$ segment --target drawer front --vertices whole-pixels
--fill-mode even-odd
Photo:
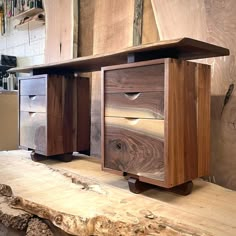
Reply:
[[[130,92],[136,92],[159,91],[164,91],[164,64],[160,64],[156,65],[151,65],[138,67],[119,69],[107,71],[104,72],[104,83],[105,93],[109,93]]]
[[[20,145],[29,148],[34,149],[41,152],[42,154],[46,153],[46,113],[25,112],[20,112]]]
[[[20,96],[20,111],[24,111],[39,112],[46,112],[46,96],[36,95],[30,95],[26,96]]]
[[[46,78],[41,78],[33,79],[28,78],[30,79],[21,79],[20,82],[20,95],[46,95]]]
[[[164,119],[164,92],[139,92],[137,93],[109,93],[105,94],[105,116],[120,117],[146,118],[159,119]]]
[[[104,138],[105,142],[104,153],[104,167],[107,168],[141,176],[150,177],[162,181],[164,180],[164,121],[158,120],[132,119],[121,118],[105,117]]]

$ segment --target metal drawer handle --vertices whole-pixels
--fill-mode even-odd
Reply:
[[[130,125],[135,125],[139,122],[139,118],[135,118],[125,117],[126,121],[127,120]]]
[[[140,95],[140,92],[131,92],[129,93],[124,93],[125,97],[129,99],[129,100],[133,100],[137,99]]]
[[[36,99],[36,95],[29,95],[29,97],[31,100],[35,100]]]
[[[36,114],[36,112],[28,112],[30,117],[34,117]]]

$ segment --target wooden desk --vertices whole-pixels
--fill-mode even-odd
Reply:
[[[127,176],[129,180],[130,190],[137,193],[143,188],[143,183],[153,184],[167,188],[172,188],[179,186],[183,194],[191,193],[193,179],[209,174],[210,146],[210,66],[186,61],[186,60],[229,55],[229,50],[224,48],[187,38],[174,40],[158,42],[158,43],[131,48],[116,53],[83,57],[68,61],[31,67],[10,69],[15,72],[30,72],[34,75],[47,73],[52,75],[59,74],[67,75],[76,72],[94,71],[102,69],[102,133],[101,138],[102,142],[102,166],[104,170]],[[83,117],[83,112],[78,111],[78,117]],[[88,123],[86,123],[85,133],[89,131]],[[69,133],[64,138],[68,139]]]

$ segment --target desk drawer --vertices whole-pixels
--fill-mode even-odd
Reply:
[[[20,95],[46,95],[46,78],[40,78],[32,79],[34,78],[30,78],[28,79],[21,79],[20,82]]]
[[[36,95],[30,95],[26,96],[20,96],[20,111],[24,111],[39,112],[46,112],[46,96]]]
[[[160,64],[156,65],[142,66],[137,67],[118,69],[111,70],[105,71],[104,82],[105,93],[136,92],[159,91],[164,91],[164,64]]]
[[[20,145],[29,148],[34,149],[41,152],[41,153],[45,153],[46,151],[46,113],[28,112],[22,112],[24,111],[20,112]]]
[[[140,92],[136,93],[109,93],[105,94],[105,116],[122,117],[145,118],[164,119],[164,92]]]
[[[123,118],[117,118],[105,117],[105,144],[104,167],[120,171],[138,175],[142,173],[143,176],[150,174],[154,175],[161,180],[165,179],[164,178],[164,121],[139,119],[131,120]]]

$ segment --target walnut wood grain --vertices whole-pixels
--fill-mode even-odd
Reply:
[[[52,71],[56,69],[69,70],[75,72],[80,72],[99,71],[102,67],[106,66],[123,64],[127,62],[127,56],[131,53],[138,53],[145,61],[145,56],[147,57],[146,60],[161,58],[166,57],[171,57],[185,59],[195,59],[228,55],[229,55],[229,50],[225,48],[214,45],[189,38],[182,38],[178,39],[175,39],[157,42],[158,43],[149,44],[133,47],[126,48],[122,50],[110,53],[93,55],[93,56],[80,57],[75,59],[62,62],[53,63],[42,65],[25,67],[23,68],[13,68],[8,71],[15,72],[32,72],[32,70],[38,70],[38,72],[43,69],[47,71],[49,70]],[[104,43],[110,43],[107,41]]]
[[[166,124],[165,128],[166,138],[166,166],[168,175],[168,179],[167,183],[169,187],[181,184],[190,180],[201,176],[209,171],[209,166],[208,164],[210,159],[209,150],[209,108],[209,95],[208,93],[210,80],[209,65],[197,65],[196,63],[171,59],[166,63],[166,80],[168,95],[168,100],[166,104]]]
[[[210,147],[211,149],[210,136],[210,126],[211,128],[210,122],[211,116],[210,111],[211,91],[210,93],[211,87],[211,71],[210,66],[198,64],[196,70],[196,78],[195,78],[197,98],[197,133],[198,155],[198,176],[206,176],[210,174],[210,160],[211,154]]]
[[[38,88],[45,89],[41,92],[46,96],[20,96],[20,109],[29,110],[29,112],[20,112],[20,145],[27,148],[34,149],[36,153],[48,156],[87,150],[89,149],[89,108],[89,80],[85,78],[75,78],[73,74],[57,75],[50,74],[52,75],[31,76],[27,78],[20,78],[20,85],[24,84],[20,88],[20,95],[23,87],[24,93],[35,94],[35,87],[32,85],[45,84]],[[28,82],[26,87],[24,82]]]
[[[89,151],[90,149],[90,128],[90,106],[91,108],[90,101],[90,89],[89,78],[81,77],[79,79],[78,77],[76,81],[77,85],[77,135],[77,151]]]
[[[20,96],[20,111],[24,111],[39,112],[46,112],[46,96],[38,95],[30,95],[26,96]]]
[[[105,71],[105,93],[134,92],[160,91],[164,90],[164,64],[159,64],[157,65],[151,65],[143,67],[128,68],[112,70],[110,71]]]
[[[148,118],[157,119],[164,119],[164,92],[143,92],[145,93],[139,92],[141,93],[106,93],[104,98],[105,100],[105,116],[124,117]]]
[[[76,150],[73,140],[76,139],[76,132],[73,113],[74,115],[73,104],[74,98],[73,94],[74,92],[73,88],[75,85],[75,79],[73,75],[64,75],[66,76],[58,75],[50,75],[50,77],[48,80],[48,87],[47,120],[47,124],[48,134],[47,138],[48,140],[47,151],[46,155],[54,155],[72,152]]]
[[[105,120],[105,152],[104,167],[127,173],[144,176],[151,174],[154,178],[164,181],[164,146],[163,137],[164,125],[163,121],[155,120],[144,120],[140,119],[131,120],[123,118],[118,118],[106,117]],[[155,130],[150,127],[156,127]]]

